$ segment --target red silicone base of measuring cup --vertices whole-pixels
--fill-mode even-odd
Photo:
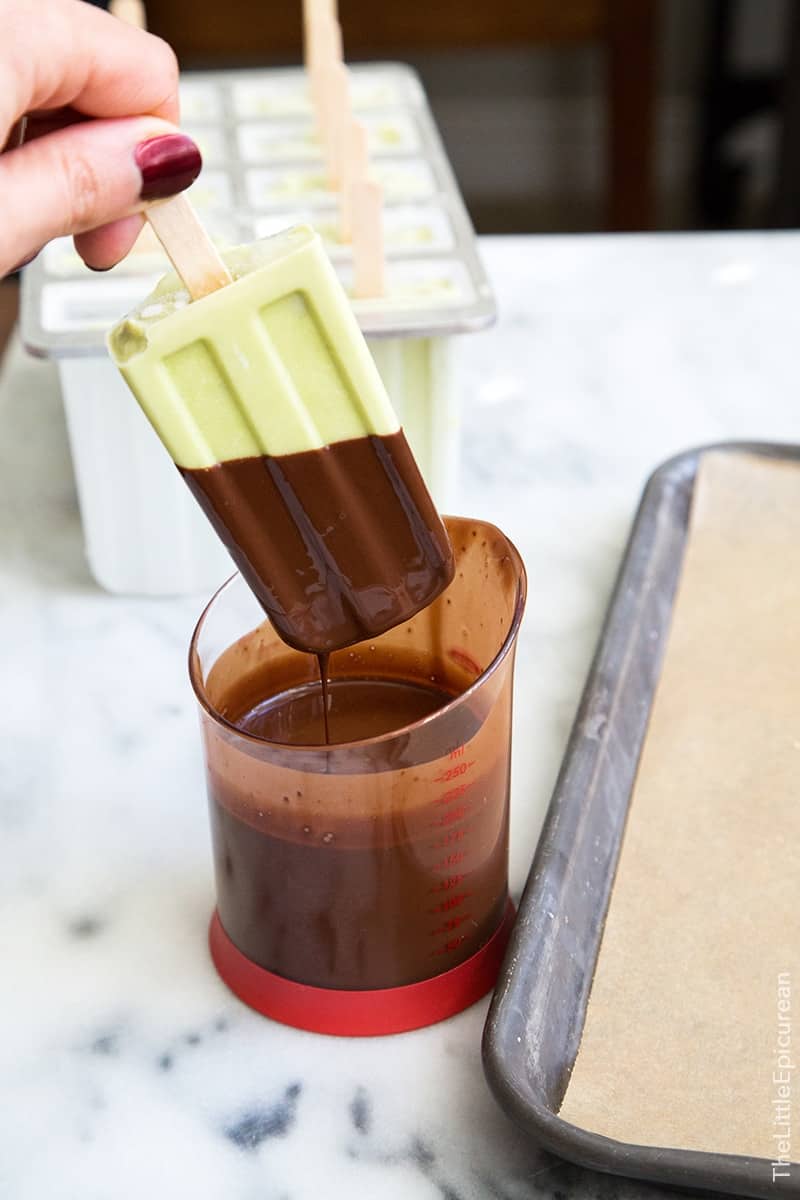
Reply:
[[[487,993],[495,984],[515,915],[514,905],[509,901],[503,921],[488,942],[465,962],[433,978],[401,987],[362,991],[326,989],[294,982],[258,966],[241,953],[226,934],[216,911],[210,923],[209,942],[212,959],[221,978],[238,997],[253,1009],[279,1022],[309,1031],[342,1036],[375,1036],[399,1033],[434,1024],[467,1008]]]

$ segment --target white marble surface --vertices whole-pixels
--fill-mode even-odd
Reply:
[[[201,600],[143,601],[110,598],[95,587],[85,565],[63,420],[51,370],[11,354],[0,387],[0,675],[3,697],[0,755],[0,933],[3,1035],[0,1041],[0,1196],[13,1200],[190,1197],[194,1200],[306,1200],[355,1196],[393,1200],[520,1200],[524,1197],[652,1197],[658,1189],[607,1179],[554,1162],[533,1148],[499,1112],[483,1081],[478,1048],[486,1003],[432,1030],[389,1039],[346,1042],[287,1030],[250,1013],[218,982],[205,952],[205,930],[213,899],[210,853],[195,713],[185,673],[186,645]],[[503,314],[496,330],[461,341],[458,357],[464,416],[463,510],[498,522],[517,543],[529,567],[530,599],[518,660],[511,878],[515,892],[524,880],[629,523],[645,476],[659,460],[693,443],[736,437],[790,440],[800,435],[796,379],[800,316],[794,290],[800,274],[800,235],[514,238],[483,243]]]

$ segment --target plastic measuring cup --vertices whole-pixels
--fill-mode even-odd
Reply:
[[[494,985],[512,917],[507,894],[509,768],[514,652],[525,600],[525,573],[518,553],[498,529],[481,521],[446,519],[457,563],[454,581],[442,596],[411,620],[375,639],[330,656],[332,714],[336,713],[337,687],[352,690],[356,679],[389,691],[392,703],[436,691],[435,710],[399,729],[347,742],[330,745],[287,745],[238,727],[233,695],[254,705],[277,693],[296,697],[309,711],[322,704],[315,657],[293,651],[278,638],[240,577],[234,576],[214,597],[196,627],[190,654],[190,675],[201,709],[218,897],[210,935],[214,965],[233,991],[259,1012],[306,1029],[351,1035],[396,1032],[435,1022],[470,1005]]]

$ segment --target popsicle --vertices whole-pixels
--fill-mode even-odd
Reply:
[[[113,329],[108,338],[112,356],[169,453],[282,638],[296,648],[322,654],[370,638],[407,619],[433,600],[453,578],[453,557],[445,529],[429,495],[344,292],[314,230],[299,226],[223,255],[234,282],[192,302],[177,275],[166,276],[151,295]]]

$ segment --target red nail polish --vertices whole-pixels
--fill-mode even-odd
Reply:
[[[163,199],[177,194],[188,188],[198,175],[203,164],[199,149],[190,138],[182,134],[169,134],[140,143],[136,148],[134,156],[142,175],[141,200]]]

